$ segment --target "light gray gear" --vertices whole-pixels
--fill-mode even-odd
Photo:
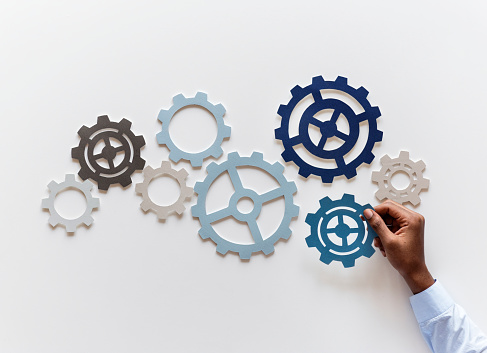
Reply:
[[[407,151],[401,151],[399,157],[392,159],[387,155],[383,156],[380,161],[382,165],[381,170],[372,172],[372,181],[378,184],[379,189],[375,195],[379,200],[389,199],[402,204],[409,202],[416,207],[421,201],[419,194],[420,192],[428,189],[430,181],[422,176],[426,167],[425,163],[421,160],[415,162],[411,160]],[[394,175],[399,172],[404,172],[409,176],[410,182],[406,188],[402,189],[395,188],[391,181]]]
[[[162,124],[162,130],[156,136],[159,144],[167,146],[170,151],[169,158],[176,163],[183,159],[188,160],[193,167],[201,167],[204,159],[210,157],[219,158],[223,152],[221,145],[224,139],[230,138],[231,128],[224,123],[223,118],[226,111],[222,104],[215,105],[209,102],[207,98],[207,94],[202,92],[197,92],[194,98],[187,98],[180,94],[173,97],[173,106],[168,110],[161,110],[158,117]],[[217,136],[212,145],[203,151],[192,153],[183,151],[174,144],[169,134],[169,125],[171,120],[178,111],[187,106],[194,106],[204,108],[210,112],[215,118],[217,125]]]
[[[144,178],[143,182],[136,184],[135,192],[142,195],[143,200],[140,206],[145,213],[151,210],[157,214],[158,219],[165,220],[169,216],[171,212],[175,212],[180,215],[185,210],[184,201],[186,200],[190,200],[194,193],[192,188],[186,185],[186,179],[189,173],[184,169],[176,170],[171,167],[171,163],[167,161],[162,161],[160,168],[154,169],[152,167],[148,166],[143,170]],[[177,201],[170,205],[164,207],[153,202],[149,196],[148,189],[150,183],[154,178],[166,175],[173,178],[179,183],[180,189],[180,195]]]
[[[64,182],[58,183],[53,180],[47,185],[50,191],[49,197],[42,200],[42,208],[48,210],[50,214],[49,222],[52,227],[55,227],[59,224],[63,225],[68,233],[74,233],[79,225],[84,224],[89,227],[94,221],[91,215],[93,209],[98,208],[100,204],[99,199],[92,196],[91,191],[94,185],[93,183],[88,180],[81,182],[75,181],[75,174],[66,174]],[[84,213],[76,219],[67,219],[61,216],[54,207],[55,198],[60,192],[69,188],[76,189],[83,193],[86,199],[86,208]]]

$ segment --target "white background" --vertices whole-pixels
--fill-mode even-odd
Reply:
[[[88,1],[3,2],[0,6],[0,101],[2,161],[2,200],[0,250],[0,352],[8,352],[368,352],[427,352],[408,302],[409,290],[384,258],[377,253],[371,259],[359,258],[354,268],[344,269],[340,263],[322,264],[317,250],[307,248],[304,238],[310,233],[305,214],[316,211],[321,197],[340,198],[344,192],[356,195],[357,202],[377,204],[371,172],[380,168],[379,157],[409,149],[412,159],[423,159],[427,165],[425,176],[431,179],[430,190],[421,194],[422,203],[416,210],[426,216],[426,256],[431,271],[485,332],[487,325],[485,290],[485,218],[487,191],[484,183],[486,140],[487,49],[485,45],[487,4],[483,1],[392,2],[388,1],[210,1],[203,2],[171,1],[148,2]],[[384,133],[383,141],[373,149],[377,157],[371,166],[361,166],[355,179],[338,178],[332,185],[323,185],[317,177],[300,178],[293,163],[286,164],[285,176],[298,185],[295,201],[301,208],[299,218],[291,222],[292,235],[288,242],[278,242],[273,256],[256,255],[244,263],[235,254],[217,255],[214,243],[198,237],[199,222],[188,212],[159,223],[153,213],[143,214],[133,185],[144,178],[137,172],[130,188],[111,187],[107,193],[93,192],[102,201],[91,229],[81,227],[70,237],[61,226],[53,230],[47,223],[49,214],[40,210],[41,199],[48,196],[47,184],[79,170],[69,151],[80,142],[77,132],[82,125],[93,126],[98,115],[107,114],[116,122],[125,117],[133,122],[133,131],[146,137],[142,157],[154,168],[167,158],[169,150],[156,144],[155,135],[161,128],[156,118],[160,109],[171,107],[173,95],[207,92],[211,101],[226,106],[225,122],[232,127],[232,137],[222,145],[225,153],[236,150],[243,156],[260,150],[269,162],[281,161],[282,144],[274,139],[274,129],[279,126],[278,107],[290,100],[290,90],[296,83],[306,87],[317,74],[333,81],[338,75],[348,77],[350,85],[367,87],[371,104],[380,107],[379,127]],[[182,143],[198,143],[214,133],[216,124],[188,126],[196,115],[209,122],[207,114],[183,112],[174,128]],[[207,160],[200,171],[181,161],[177,166],[189,170],[188,185],[205,179]],[[69,206],[66,192],[60,201]]]

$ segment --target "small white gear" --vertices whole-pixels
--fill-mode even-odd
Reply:
[[[151,210],[157,214],[158,219],[165,220],[173,211],[180,215],[185,210],[184,201],[191,199],[194,193],[191,187],[186,186],[186,179],[188,175],[187,171],[183,168],[178,171],[172,168],[170,162],[166,161],[162,161],[160,168],[154,169],[152,167],[148,166],[143,170],[144,178],[143,182],[136,184],[135,192],[142,195],[143,200],[140,206],[145,213]],[[150,197],[148,191],[149,184],[154,178],[166,175],[173,178],[179,183],[180,189],[180,195],[177,201],[170,205],[164,207],[153,202]]]
[[[64,182],[58,183],[53,180],[47,185],[50,191],[49,197],[42,200],[42,208],[48,210],[50,214],[49,222],[52,227],[55,227],[59,224],[63,225],[68,233],[74,233],[79,225],[84,224],[89,227],[93,223],[93,219],[91,215],[93,209],[98,208],[100,204],[98,198],[94,198],[91,193],[94,184],[88,180],[81,182],[75,181],[75,174],[66,174]],[[74,219],[67,219],[61,216],[54,207],[55,198],[60,192],[69,188],[79,190],[86,197],[86,208],[84,213],[80,216]]]
[[[419,193],[424,190],[428,190],[430,180],[423,177],[423,172],[426,167],[425,163],[421,160],[414,162],[409,157],[409,152],[405,151],[401,151],[399,157],[392,159],[387,155],[383,156],[380,161],[382,165],[381,170],[372,172],[372,181],[378,184],[379,189],[375,195],[379,200],[389,199],[402,204],[409,202],[416,207],[421,201]],[[403,172],[408,175],[410,181],[408,186],[402,189],[397,189],[391,182],[394,175],[399,172]]]

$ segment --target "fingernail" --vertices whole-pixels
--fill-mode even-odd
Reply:
[[[370,209],[366,209],[363,213],[365,217],[365,218],[369,219],[372,218],[373,214],[373,213]]]

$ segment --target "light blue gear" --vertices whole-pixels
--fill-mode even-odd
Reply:
[[[157,134],[157,140],[159,144],[167,146],[170,151],[169,158],[176,163],[181,159],[188,160],[193,167],[201,167],[203,160],[211,156],[215,158],[219,158],[223,152],[221,145],[224,139],[229,139],[231,132],[231,128],[224,123],[223,118],[226,111],[222,104],[214,105],[208,101],[206,93],[201,92],[197,92],[196,96],[192,98],[187,98],[180,94],[173,97],[173,106],[168,110],[160,110],[158,118],[162,123],[162,131]],[[184,151],[177,147],[173,142],[169,134],[169,125],[172,118],[178,111],[187,106],[195,106],[207,109],[215,118],[217,125],[217,136],[212,145],[205,150],[200,152],[192,153]]]
[[[208,174],[204,181],[195,183],[194,191],[198,194],[197,204],[192,207],[192,216],[199,218],[202,227],[198,232],[203,239],[211,238],[216,245],[216,251],[224,255],[229,251],[238,253],[241,259],[250,259],[252,253],[261,251],[267,255],[274,251],[274,244],[280,239],[288,239],[291,234],[290,223],[293,218],[298,216],[299,207],[293,203],[293,195],[297,190],[295,183],[286,179],[283,174],[284,166],[278,162],[271,164],[264,161],[262,153],[255,152],[249,157],[240,157],[237,152],[233,152],[228,155],[228,160],[220,164],[212,163],[207,167]],[[256,220],[264,204],[284,195],[285,207],[284,216],[277,230],[269,237],[263,239]],[[223,172],[228,172],[235,191],[231,198],[227,207],[218,211],[208,214],[206,208],[206,198],[211,185]],[[239,221],[247,223],[251,232],[254,244],[242,244],[234,243],[223,238],[215,231],[211,223],[232,216]],[[279,187],[263,194],[258,194],[253,190],[245,188],[242,183],[236,167],[256,167],[267,172],[279,183]],[[246,214],[239,211],[237,205],[238,201],[244,197],[252,200],[254,204],[253,210]]]
[[[337,261],[341,261],[345,268],[354,267],[356,259],[362,256],[371,257],[375,251],[372,245],[373,238],[378,236],[369,225],[366,231],[364,222],[360,217],[365,209],[373,209],[370,204],[362,205],[355,202],[353,195],[348,194],[344,194],[342,199],[333,201],[327,196],[320,200],[320,209],[315,213],[309,213],[306,218],[306,223],[310,225],[311,229],[311,233],[306,239],[308,247],[316,247],[321,254],[320,260],[326,264],[330,264],[333,260]],[[348,218],[352,218],[357,225],[357,228],[352,228],[344,222],[344,215]],[[339,245],[332,241],[328,235],[334,233],[340,238],[343,244]],[[329,228],[329,222],[336,217],[338,217],[338,223],[334,228]],[[348,237],[352,234],[357,234],[357,236],[349,245]]]

